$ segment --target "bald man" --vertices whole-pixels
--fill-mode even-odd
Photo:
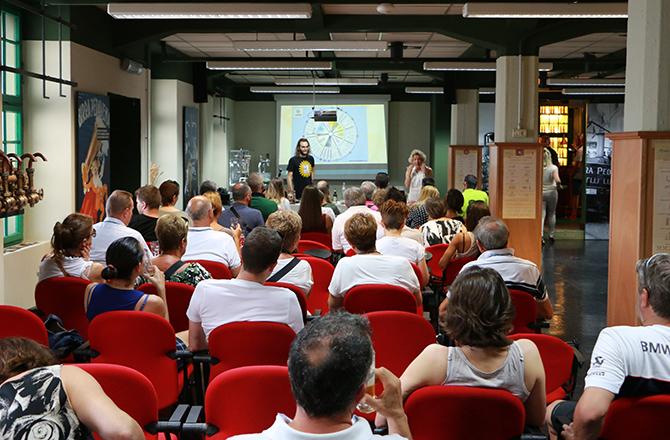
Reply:
[[[213,230],[210,226],[214,219],[213,209],[210,201],[205,196],[195,196],[188,203],[186,212],[191,220],[191,224],[188,231],[186,253],[182,256],[182,260],[207,260],[222,263],[228,266],[234,277],[239,273],[241,264],[240,256],[233,238],[224,232]]]

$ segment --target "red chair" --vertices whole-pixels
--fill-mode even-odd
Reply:
[[[65,329],[75,329],[84,339],[88,339],[88,330],[89,324],[84,307],[85,290],[90,281],[81,278],[71,277],[52,277],[44,280],[38,283],[35,289],[35,300],[37,308],[42,311],[45,315],[53,314],[59,317],[63,322]]]
[[[618,399],[612,402],[608,410],[599,438],[605,440],[622,440],[626,439],[647,440],[668,438],[668,416],[670,412],[670,394],[641,397],[628,397]]]
[[[462,269],[464,265],[477,259],[473,257],[465,257],[456,259],[450,261],[449,264],[443,272],[443,286],[448,286],[452,284]]]
[[[314,284],[307,298],[307,308],[313,315],[320,311],[320,315],[324,315],[329,311],[328,302],[329,293],[328,288],[332,279],[334,268],[328,261],[319,258],[311,257],[301,257],[301,259],[307,261],[311,266]]]
[[[226,371],[239,367],[255,365],[275,365],[286,366],[291,343],[295,337],[295,333],[291,328],[284,324],[273,322],[255,322],[248,321],[230,323],[218,327],[211,332],[208,339],[208,344],[210,356],[217,359],[218,363],[211,365],[210,382],[218,375]]]
[[[356,314],[363,314],[378,311],[391,310],[402,311],[417,314],[417,304],[414,295],[403,287],[385,284],[368,284],[366,285],[359,285],[352,288],[345,294],[344,301],[344,307],[348,312]]]
[[[202,266],[209,272],[213,279],[232,279],[233,277],[232,273],[229,268],[229,267],[222,263],[214,261],[206,260],[190,260],[190,261],[198,263]]]
[[[523,339],[528,339],[535,343],[541,356],[545,372],[546,382],[546,398],[547,404],[560,399],[566,399],[570,393],[574,390],[576,377],[576,362],[574,349],[564,341],[554,336],[533,333],[510,335],[510,339],[516,340]]]
[[[127,366],[136,370],[143,374],[150,380],[158,394],[158,407],[162,409],[174,404],[178,399],[184,381],[182,376],[178,374],[175,356],[175,333],[168,321],[154,314],[136,311],[114,311],[100,314],[91,322],[89,330],[89,339],[91,349],[99,354],[92,359],[92,363],[109,363]]]
[[[297,298],[302,312],[303,322],[306,321],[307,313],[307,298],[302,289],[297,286],[287,283],[279,281],[280,282],[266,282],[265,285],[269,286],[280,287],[285,288],[291,290],[295,294]]]
[[[330,245],[325,245],[317,241],[308,240],[304,240],[300,239],[298,243],[297,252],[303,254],[308,254],[307,251],[314,250],[328,251],[329,257],[330,259],[330,254],[332,254],[332,250]]]
[[[33,340],[45,346],[49,346],[48,336],[47,331],[43,323],[38,316],[31,312],[22,308],[8,305],[0,305],[0,338],[17,337],[21,337]]]
[[[423,290],[428,283],[429,280],[423,279],[420,268],[419,267],[416,263],[410,262],[410,263],[415,274],[416,275],[420,285],[421,290],[423,291]]]
[[[431,254],[432,258],[427,263],[431,276],[435,279],[441,282],[443,278],[443,272],[439,264],[441,258],[448,248],[448,244],[439,244],[426,247],[425,251]]]
[[[351,248],[345,252],[345,256],[349,257],[355,255],[356,255],[356,251],[352,248]]]
[[[510,294],[515,310],[515,314],[513,322],[513,328],[510,334],[523,333],[538,333],[532,327],[536,320],[537,314],[537,306],[536,301],[533,296],[525,292],[519,290],[509,289]]]
[[[326,233],[322,232],[302,232],[300,237],[300,241],[306,241],[317,242],[325,246],[332,251],[332,239],[331,234]]]
[[[124,366],[111,364],[77,364],[76,366],[89,373],[100,385],[105,393],[117,406],[131,417],[143,428],[146,439],[152,439],[165,438],[161,435],[151,434],[156,432],[158,417],[158,398],[153,386],[145,376],[135,370]]]
[[[472,439],[507,440],[520,437],[524,430],[525,410],[520,400],[506,390],[440,385],[420,388],[411,394],[405,404],[405,411],[407,415],[413,440],[449,440]]]
[[[296,404],[292,394],[286,366],[271,366],[251,366],[238,368],[224,372],[211,382],[207,390],[205,398],[205,411],[208,428],[217,430],[215,434],[206,436],[211,440],[223,440],[235,435],[261,432],[273,424],[277,413],[282,413],[292,418],[295,414]]]
[[[175,332],[180,332],[189,329],[189,322],[186,313],[195,288],[193,286],[182,283],[172,282],[165,282],[167,304],[169,316],[169,321]],[[155,286],[149,283],[141,284],[138,289],[146,293],[157,294]]]

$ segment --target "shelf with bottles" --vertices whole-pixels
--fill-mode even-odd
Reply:
[[[568,110],[568,106],[540,106],[540,133],[545,134],[567,134],[569,121]]]
[[[563,136],[550,136],[549,141],[550,145],[557,153],[559,161],[559,166],[567,166],[569,157],[568,141],[567,137]]]

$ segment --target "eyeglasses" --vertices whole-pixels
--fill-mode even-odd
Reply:
[[[653,262],[658,260],[659,257],[664,257],[670,259],[670,254],[666,253],[657,253],[646,259],[642,268],[642,280],[640,288],[646,288],[649,292],[648,274],[650,267]]]

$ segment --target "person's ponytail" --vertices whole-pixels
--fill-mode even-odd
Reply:
[[[118,278],[118,270],[112,265],[108,265],[102,270],[101,274],[102,278],[106,280],[111,280],[117,278]]]

